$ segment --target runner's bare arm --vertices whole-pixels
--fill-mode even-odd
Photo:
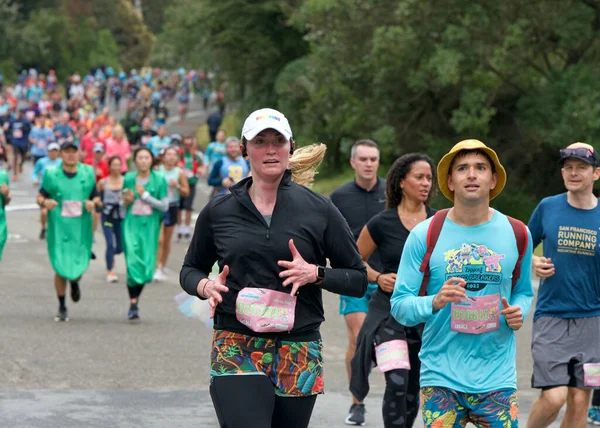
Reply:
[[[372,253],[377,249],[377,245],[373,240],[367,226],[364,226],[357,241],[357,246],[367,270],[367,278],[370,283],[374,283],[381,287],[385,292],[392,293],[396,279],[396,273],[383,274],[373,269],[367,262]]]
[[[190,189],[188,181],[183,171],[181,171],[179,175],[180,192],[181,196],[186,197],[190,194]]]
[[[10,191],[9,187],[5,184],[1,184],[3,185],[0,185],[0,193],[4,202],[4,205],[8,205],[10,203],[11,199],[10,195]]]

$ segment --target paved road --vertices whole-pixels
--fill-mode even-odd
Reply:
[[[76,304],[68,302],[70,323],[55,323],[53,319],[57,306],[52,280],[53,275],[44,243],[38,240],[38,209],[27,209],[34,199],[35,191],[24,178],[13,186],[14,202],[8,216],[10,236],[0,268],[2,341],[0,356],[0,427],[28,427],[37,428],[66,427],[217,427],[208,392],[208,357],[211,335],[201,322],[184,317],[177,309],[174,296],[181,291],[177,281],[177,273],[186,249],[186,243],[175,243],[168,265],[168,282],[148,284],[140,301],[142,322],[133,326],[127,322],[128,297],[123,280],[116,284],[105,284],[104,240],[100,230],[96,235],[95,251],[99,259],[92,262],[82,281],[82,300]],[[326,394],[318,398],[311,427],[341,427],[350,402],[344,364],[346,337],[343,321],[338,314],[338,297],[327,293],[324,299],[327,320],[322,329],[325,346]],[[537,393],[529,388],[531,369],[530,345],[531,323],[530,319],[518,334],[518,365],[522,424]],[[372,375],[372,393],[367,400],[368,427],[383,427],[379,408],[384,385],[382,376],[376,373]],[[187,132],[204,117],[195,107],[187,125],[170,124],[170,132]],[[206,202],[207,186],[200,182],[196,210]],[[126,276],[122,256],[117,259],[116,271],[122,279]],[[419,420],[415,427],[423,427]]]

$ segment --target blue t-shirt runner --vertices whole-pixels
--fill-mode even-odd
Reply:
[[[238,182],[247,176],[249,172],[249,166],[247,161],[240,156],[236,160],[232,159],[228,156],[225,156],[214,164],[208,181],[209,185],[219,188],[218,194],[225,194],[229,192],[229,189],[222,186],[222,182],[225,178],[229,178],[232,182],[232,185]]]
[[[573,207],[567,202],[567,192],[543,199],[533,213],[529,222],[534,247],[543,242],[543,256],[552,260],[557,273],[540,281],[534,319],[544,316],[563,318],[579,318],[600,316],[600,204],[593,209],[584,210]]]

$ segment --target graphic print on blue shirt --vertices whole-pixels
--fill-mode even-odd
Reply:
[[[423,340],[419,357],[422,363],[420,377],[421,386],[443,387],[466,393],[481,393],[502,389],[513,389],[517,387],[516,370],[516,343],[514,331],[505,322],[504,316],[500,316],[498,328],[478,335],[452,329],[452,304],[447,304],[443,309],[433,310],[432,302],[447,279],[456,276],[467,279],[467,296],[491,299],[493,295],[506,298],[510,305],[520,306],[524,320],[530,309],[534,293],[531,278],[532,242],[531,238],[522,263],[521,276],[512,289],[512,274],[518,258],[517,242],[512,228],[506,216],[496,211],[491,220],[483,224],[475,226],[461,226],[446,218],[430,261],[430,275],[426,296],[419,296],[423,274],[419,269],[426,251],[426,241],[430,219],[418,224],[411,232],[406,242],[402,256],[391,301],[391,313],[398,322],[408,327],[424,323]],[[483,316],[484,320],[491,315],[491,311]],[[496,306],[500,311],[500,301]]]
[[[460,248],[454,248],[449,250],[444,253],[444,261],[447,263],[446,268],[445,280],[455,277],[463,278],[467,282],[466,289],[470,291],[478,291],[483,289],[488,285],[500,285],[503,278],[502,271],[501,260],[505,259],[505,254],[500,254],[483,244],[471,243],[463,242]]]

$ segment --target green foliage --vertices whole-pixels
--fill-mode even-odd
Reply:
[[[93,67],[104,65],[127,69],[141,67],[146,64],[152,48],[153,37],[139,15],[133,9],[129,0],[36,0],[32,1],[0,0],[0,19],[4,23],[0,32],[0,54],[3,59],[0,63],[1,71],[8,81],[13,81],[20,69],[33,67],[44,73],[53,68],[62,80],[75,71],[86,73]]]

